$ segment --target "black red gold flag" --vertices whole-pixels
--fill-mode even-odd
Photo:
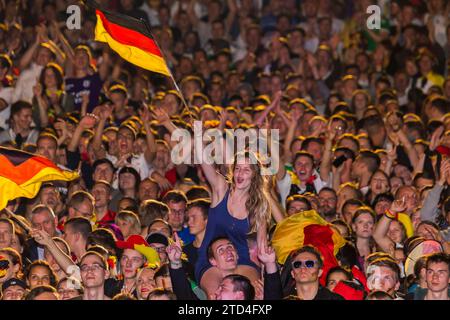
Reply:
[[[156,42],[150,32],[145,22],[129,16],[111,12],[101,8],[93,1],[88,1],[89,5],[94,8],[97,17],[97,21],[95,29],[95,40],[106,43],[124,59],[133,64],[145,69],[171,77],[171,73],[161,52]]]
[[[0,210],[6,207],[8,201],[15,199],[19,197],[34,198],[37,194],[43,182],[57,180],[68,181],[73,180],[79,177],[78,173],[73,172],[60,169],[51,161],[44,157],[28,153],[20,150],[2,147],[0,147]]]

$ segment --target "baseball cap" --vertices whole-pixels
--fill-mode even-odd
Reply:
[[[3,283],[2,288],[2,292],[3,292],[7,289],[12,286],[18,286],[24,289],[27,289],[27,286],[25,282],[24,281],[17,278],[11,278]]]
[[[170,245],[169,244],[168,238],[164,235],[160,233],[156,232],[148,235],[146,239],[147,243],[157,243],[162,244],[166,246]]]

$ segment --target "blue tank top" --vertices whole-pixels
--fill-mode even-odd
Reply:
[[[255,264],[250,260],[248,244],[247,243],[247,234],[250,229],[248,218],[244,219],[238,219],[232,216],[228,210],[227,206],[230,190],[228,189],[223,199],[216,207],[212,207],[209,209],[207,226],[206,227],[205,236],[198,252],[198,259],[196,264],[195,273],[196,279],[200,284],[200,280],[204,272],[211,267],[207,257],[207,249],[212,240],[218,237],[223,236],[228,237],[235,247],[239,256],[238,263],[240,265],[248,265],[257,268]]]

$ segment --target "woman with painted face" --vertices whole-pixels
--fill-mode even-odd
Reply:
[[[236,154],[231,169],[229,183],[225,177],[215,171],[214,166],[202,161],[202,168],[212,188],[212,201],[204,240],[199,250],[199,255],[195,272],[196,278],[202,288],[207,294],[214,293],[223,277],[220,270],[216,267],[211,265],[207,257],[207,249],[211,241],[219,235],[226,235],[237,249],[238,257],[238,264],[241,268],[241,274],[247,276],[250,280],[255,280],[259,277],[256,265],[250,259],[246,236],[250,232],[257,232],[258,247],[264,246],[267,238],[267,230],[271,215],[271,199],[266,190],[267,182],[261,173],[262,165],[255,154],[246,151]]]

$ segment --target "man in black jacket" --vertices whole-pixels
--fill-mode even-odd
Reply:
[[[319,282],[319,279],[323,271],[323,260],[320,253],[313,246],[304,246],[293,253],[291,276],[295,279],[296,295],[288,297],[290,298],[304,300],[343,300],[343,297],[337,294],[332,292],[325,287],[322,287]]]
[[[34,207],[31,212],[31,224],[34,229],[46,230],[50,237],[60,236],[60,233],[57,229],[57,218],[52,208],[43,204],[41,204]],[[45,259],[44,252],[44,247],[40,245],[31,237],[27,242],[26,248],[23,254],[23,258],[24,258],[30,263],[36,260],[42,259],[41,260]]]

